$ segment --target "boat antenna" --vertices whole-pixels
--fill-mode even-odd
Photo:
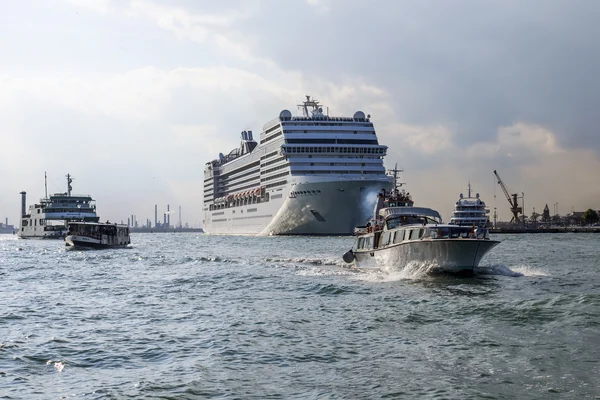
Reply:
[[[468,187],[468,198],[471,198],[471,185],[469,180]]]
[[[66,177],[67,177],[68,187],[68,196],[71,196],[72,187],[71,184],[73,179],[70,174],[67,174]]]
[[[389,170],[388,173],[392,173],[393,178],[394,190],[403,185],[405,183],[400,182],[399,184],[398,181],[398,176],[400,172],[404,172],[403,170],[399,169],[398,170],[397,163],[396,162],[394,169]]]
[[[47,188],[47,174],[45,170],[45,199],[48,199]]]

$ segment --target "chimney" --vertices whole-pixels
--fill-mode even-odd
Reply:
[[[170,207],[171,206],[167,205],[167,226],[170,226]]]
[[[157,205],[155,205],[155,227],[156,227],[158,223],[157,210]]]
[[[27,192],[24,191],[20,192],[21,196],[21,215],[22,217],[26,215],[26,193]]]

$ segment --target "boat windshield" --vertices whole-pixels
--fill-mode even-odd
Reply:
[[[425,216],[412,216],[406,215],[408,216],[399,216],[388,219],[386,222],[387,229],[393,229],[403,225],[413,225],[417,224],[421,225],[425,225],[429,223],[438,223],[434,220]]]

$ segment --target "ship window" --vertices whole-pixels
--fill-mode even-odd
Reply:
[[[359,238],[358,240],[357,249],[362,249],[364,247],[364,243],[365,239],[363,238]]]
[[[407,228],[404,232],[404,236],[403,240],[405,241],[409,240],[410,236],[410,230],[408,229]]]

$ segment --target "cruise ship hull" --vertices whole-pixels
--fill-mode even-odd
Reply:
[[[293,182],[284,188],[269,193],[271,198],[268,202],[236,207],[215,211],[206,211],[205,231],[212,234],[251,234],[274,235],[351,235],[355,226],[364,224],[371,214],[378,192],[383,188],[389,189],[391,185],[389,178],[375,179],[355,179],[325,180],[313,177],[301,179],[301,182]]]
[[[369,251],[355,251],[354,256],[357,266],[361,268],[403,268],[412,262],[427,263],[432,267],[432,272],[471,273],[478,266],[482,259],[499,241],[484,239],[479,240],[467,239],[431,239],[404,243],[381,249],[376,249]]]

